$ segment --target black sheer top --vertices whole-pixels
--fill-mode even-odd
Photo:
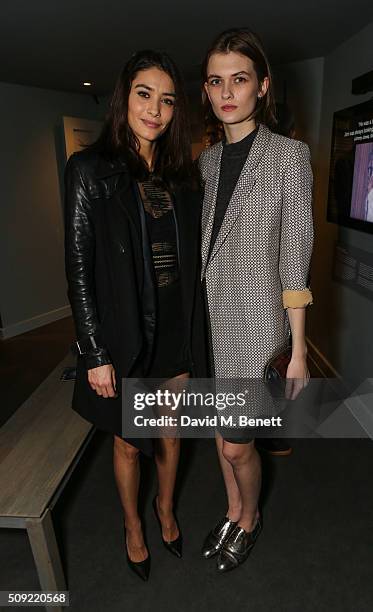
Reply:
[[[152,249],[153,261],[157,284],[159,288],[168,286],[174,283],[179,277],[176,230],[174,215],[172,198],[168,191],[161,187],[156,185],[150,179],[138,183],[146,215],[147,228]]]

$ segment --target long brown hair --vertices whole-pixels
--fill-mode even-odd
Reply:
[[[259,37],[253,32],[246,28],[234,28],[226,30],[217,36],[209,48],[204,59],[202,66],[202,75],[203,83],[207,82],[207,68],[210,57],[215,53],[223,53],[234,52],[245,56],[252,60],[259,84],[261,84],[266,76],[269,80],[269,85],[266,94],[257,100],[256,106],[250,118],[255,118],[257,123],[263,123],[272,128],[276,124],[275,111],[275,102],[273,88],[273,81],[270,66]],[[211,106],[207,96],[203,88],[203,102],[205,113],[205,120],[210,122],[213,117],[213,114]]]
[[[140,147],[139,142],[128,123],[128,100],[132,83],[138,72],[155,67],[165,72],[173,81],[176,97],[173,118],[166,132],[157,140],[155,157],[154,170],[152,176],[155,181],[161,181],[172,188],[179,184],[194,182],[195,178],[194,168],[192,163],[190,130],[187,109],[187,100],[181,75],[172,59],[165,53],[152,50],[143,50],[135,53],[124,66],[117,80],[111,100],[108,114],[101,134],[94,146],[110,157],[122,157],[126,162],[132,175],[138,179],[144,178],[148,173],[146,165],[139,152]]]

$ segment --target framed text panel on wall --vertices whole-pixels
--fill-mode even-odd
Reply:
[[[66,160],[66,162],[73,153],[82,150],[88,145],[93,143],[98,137],[101,131],[103,125],[102,121],[91,120],[73,117],[63,117],[63,123]]]

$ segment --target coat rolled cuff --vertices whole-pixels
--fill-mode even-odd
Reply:
[[[283,300],[283,306],[285,309],[290,308],[303,308],[309,305],[313,304],[313,297],[310,289],[307,288],[303,290],[284,290],[282,294]]]
[[[111,364],[111,360],[106,349],[102,348],[96,348],[98,349],[93,349],[86,353],[82,356],[84,360],[85,366],[87,370],[102,366],[103,365]]]

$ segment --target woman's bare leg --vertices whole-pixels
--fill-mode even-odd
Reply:
[[[239,525],[248,532],[252,531],[259,517],[258,503],[261,485],[261,463],[260,458],[253,441],[243,444],[234,444],[224,440],[222,446],[222,455],[229,464],[231,465],[234,479],[239,491],[241,500],[241,514],[238,518]]]
[[[228,504],[228,508],[226,516],[232,521],[236,522],[240,519],[242,510],[242,504],[241,495],[234,473],[232,465],[225,457],[223,453],[223,447],[224,441],[221,435],[216,431],[216,442],[218,455],[221,468],[225,484]]]
[[[162,531],[163,539],[167,541],[173,541],[178,538],[179,532],[173,513],[173,502],[175,483],[180,451],[180,439],[176,438],[163,438],[156,440],[156,450],[155,459],[157,468],[158,480],[158,492],[157,503],[158,515],[162,525]]]
[[[148,556],[148,552],[144,542],[141,522],[138,512],[138,495],[140,478],[139,451],[134,447],[119,437],[114,435],[113,461],[115,478],[124,514],[124,519],[126,531],[126,544],[129,557],[134,562],[140,562],[145,560]]]
[[[177,539],[179,532],[173,512],[173,501],[176,478],[180,452],[180,438],[166,437],[156,440],[155,451],[155,456],[158,478],[158,492],[157,503],[158,515],[162,525],[162,534],[165,541],[173,541]],[[162,385],[162,389],[167,389],[173,392],[181,392],[185,381],[189,378],[189,373],[184,373],[167,381]],[[162,406],[157,407],[157,414],[172,414],[170,407]],[[172,435],[170,430],[166,432]]]

